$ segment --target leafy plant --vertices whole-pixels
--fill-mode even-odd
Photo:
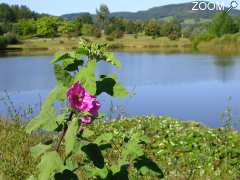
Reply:
[[[96,71],[97,63],[102,60],[112,64],[118,68],[122,65],[115,57],[113,53],[107,52],[107,45],[94,43],[85,40],[81,40],[78,48],[74,52],[58,53],[52,61],[54,65],[55,75],[57,82],[56,86],[46,99],[42,106],[42,110],[38,116],[28,123],[26,130],[29,133],[35,130],[40,129],[51,132],[55,132],[52,140],[45,143],[41,143],[33,147],[31,151],[33,156],[41,160],[37,167],[37,172],[35,176],[31,176],[30,179],[36,178],[41,180],[52,179],[77,179],[77,171],[81,171],[90,177],[94,177],[104,179],[127,176],[127,170],[132,167],[136,169],[137,174],[141,175],[146,173],[147,169],[140,166],[138,162],[144,157],[144,152],[142,146],[147,143],[147,139],[142,131],[136,132],[129,132],[120,137],[112,132],[106,132],[102,128],[102,133],[96,136],[95,132],[85,128],[90,127],[94,120],[101,119],[102,115],[98,111],[100,104],[97,100],[96,96],[106,93],[111,96],[127,96],[128,92],[123,85],[118,82],[115,74],[96,76]],[[115,161],[110,163],[105,160],[109,150],[117,151]],[[66,108],[59,110],[55,107],[57,102],[66,104]],[[114,144],[114,138],[118,138],[122,139],[121,146],[116,147]]]

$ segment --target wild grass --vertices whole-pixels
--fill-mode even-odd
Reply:
[[[240,134],[234,130],[221,128],[217,129],[211,129],[195,122],[184,122],[168,117],[149,117],[130,118],[126,120],[117,120],[110,122],[97,122],[89,127],[96,132],[96,136],[103,132],[114,132],[115,136],[114,140],[115,148],[120,146],[124,134],[131,131],[144,131],[149,138],[149,143],[145,145],[145,153],[147,157],[154,161],[163,172],[165,179],[231,179],[236,180],[240,178]],[[0,139],[1,143],[0,150],[0,176],[4,179],[24,179],[34,172],[36,163],[30,155],[30,147],[35,144],[38,144],[43,137],[34,135],[26,135],[23,127],[15,124],[4,121],[0,121]],[[117,149],[112,152],[107,152],[107,163],[110,163],[116,156]],[[137,179],[140,177],[136,177],[133,169],[129,166],[129,179]],[[154,175],[154,171],[146,176],[141,177],[144,179],[159,179]],[[79,179],[88,179],[83,171],[78,171]]]
[[[212,39],[213,40],[206,41],[199,43],[198,47],[197,47],[200,52],[209,53],[221,54],[228,55],[235,55],[240,54],[240,33],[235,33],[237,34],[227,34],[221,37]]]

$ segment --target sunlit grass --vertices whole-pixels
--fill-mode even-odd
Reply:
[[[154,38],[144,35],[140,35],[136,38],[132,35],[124,35],[124,38],[114,39],[114,41],[107,41],[105,35],[100,38],[88,37],[83,37],[94,41],[95,42],[100,42],[107,43],[114,49],[120,49],[126,51],[142,51],[175,52],[180,52],[191,51],[192,46],[190,40],[183,38],[178,39],[180,40],[171,40],[166,37],[161,37],[153,39]],[[22,53],[28,54],[41,53],[47,53],[51,54],[57,51],[63,51],[70,50],[78,46],[79,37],[65,38],[67,37],[60,37],[58,38],[42,38],[22,40],[22,43],[17,45],[10,45],[9,48],[17,48],[22,49]]]

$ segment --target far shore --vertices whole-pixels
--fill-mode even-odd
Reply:
[[[210,41],[206,42],[200,42],[195,49],[190,39],[186,38],[181,38],[177,40],[171,40],[166,37],[161,37],[153,39],[152,37],[142,35],[137,37],[137,38],[133,35],[125,35],[124,37],[119,39],[115,39],[112,41],[108,41],[104,36],[100,38],[88,37],[73,37],[41,38],[35,38],[22,40],[20,44],[14,45],[9,45],[7,49],[3,51],[0,51],[0,55],[51,55],[59,51],[65,51],[74,50],[78,45],[78,40],[81,38],[86,38],[93,41],[98,42],[105,43],[109,44],[110,49],[114,51],[129,52],[141,52],[164,53],[191,53],[196,52],[201,53],[225,55],[236,55],[240,54],[240,46],[235,43],[231,42],[225,42],[220,38],[216,38]]]

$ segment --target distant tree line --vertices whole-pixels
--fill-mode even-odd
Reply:
[[[163,36],[167,37],[172,40],[175,40],[184,37],[192,39],[196,44],[203,40],[207,40],[227,34],[235,33],[239,32],[240,24],[240,18],[233,19],[230,15],[224,12],[215,15],[211,22],[201,22],[197,24],[191,25],[184,24],[183,22],[173,17],[163,20],[150,19],[146,21],[135,20],[130,20],[118,17],[112,17],[108,8],[106,5],[101,5],[99,9],[96,10],[96,16],[94,19],[89,13],[78,17],[73,20],[68,20],[53,16],[35,13],[25,6],[18,6],[16,5],[10,6],[6,4],[0,4],[0,49],[4,49],[7,44],[11,44],[18,43],[18,38],[30,38],[34,37],[51,38],[62,36],[66,37],[91,36],[101,38],[104,34],[107,40],[112,41],[117,38],[121,38],[126,34],[133,34],[136,39],[140,35],[144,35],[152,37],[154,39]]]

